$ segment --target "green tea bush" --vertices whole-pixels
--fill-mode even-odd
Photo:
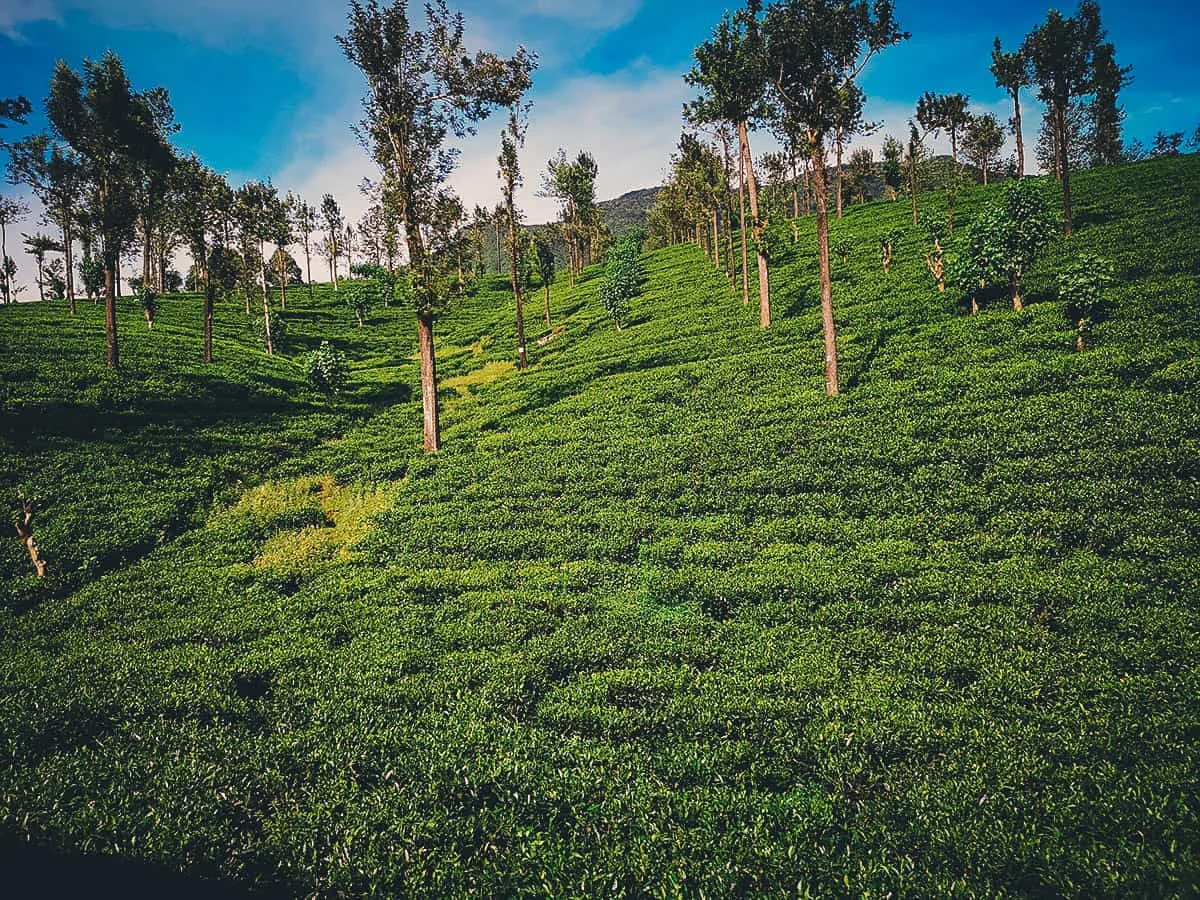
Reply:
[[[319,348],[308,356],[305,361],[305,372],[310,384],[331,401],[336,400],[343,390],[348,380],[349,368],[345,355],[334,347],[327,341],[323,340]]]
[[[1107,314],[1106,293],[1115,281],[1114,269],[1110,262],[1095,255],[1083,253],[1059,269],[1057,276],[1058,298],[1063,301],[1066,315],[1071,324],[1077,328],[1079,349],[1084,349],[1087,333],[1092,325],[1103,320]]]

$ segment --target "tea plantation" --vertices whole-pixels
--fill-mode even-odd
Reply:
[[[1078,231],[1037,263],[1022,313],[1000,298],[972,317],[925,270],[926,240],[903,202],[852,207],[832,231],[854,251],[834,268],[843,394],[825,397],[813,222],[776,228],[772,266],[775,323],[768,330],[694,246],[646,255],[647,279],[620,332],[603,311],[598,268],[551,294],[557,335],[518,374],[509,294],[500,279],[484,283],[438,325],[445,451],[422,457],[414,323],[402,308],[374,309],[363,328],[329,287],[289,295],[289,351],[268,359],[236,298],[218,307],[217,365],[201,366],[198,299],[169,297],[150,333],[131,302],[121,322],[126,370],[103,373],[102,313],[86,302],[74,320],[52,303],[0,309],[0,491],[31,494],[52,576],[39,582],[13,533],[0,547],[0,832],[11,841],[129,859],[293,896],[1195,896],[1200,870],[1200,156],[1083,172],[1077,181]],[[1055,293],[1055,271],[1084,250],[1111,260],[1120,279],[1085,352]],[[334,406],[305,385],[302,356],[325,338],[351,359],[350,391]],[[959,229],[1000,189],[994,186],[958,197]],[[878,239],[901,228],[891,273],[881,271]],[[525,327],[543,334],[537,296]]]

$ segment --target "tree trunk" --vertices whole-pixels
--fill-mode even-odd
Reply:
[[[719,234],[719,215],[717,207],[714,205],[712,212],[712,236],[713,258],[715,266],[719,269],[721,265]]]
[[[767,259],[761,248],[762,227],[759,215],[759,201],[757,185],[754,174],[752,157],[747,132],[746,123],[739,124],[739,133],[745,159],[751,211],[754,221],[754,229],[759,278],[760,310],[760,328],[770,327],[771,321],[769,290],[769,277]]]
[[[834,396],[839,393],[838,365],[835,326],[833,314],[829,246],[828,202],[825,179],[823,140],[821,135],[810,132],[809,139],[812,152],[816,193],[816,209],[820,286],[825,357],[825,374],[827,395]]]
[[[423,413],[424,451],[428,453],[440,451],[441,446],[437,399],[437,383],[433,336],[433,320],[426,317],[418,316],[418,333],[421,367],[421,378]]]
[[[1072,237],[1072,215],[1070,182],[1069,139],[1065,107],[1058,110],[1059,141],[1058,140],[1061,169],[1061,175],[1063,199],[1064,231],[1066,238]]]
[[[1011,280],[1012,292],[1012,297],[1013,307],[1015,311],[1023,311],[1023,299],[1021,293],[1021,274],[1014,274]]]
[[[792,196],[793,218],[799,218],[800,214],[799,205],[799,176],[797,162],[794,155],[791,160],[792,178]]]
[[[552,327],[550,303],[550,296],[551,292],[550,287],[550,283],[548,280],[545,285],[545,323],[547,328]]]
[[[269,296],[267,286],[266,270],[263,247],[260,242],[260,275],[262,279],[262,291],[265,341],[267,354],[273,356],[273,345],[271,323],[271,315],[269,305]]]
[[[119,351],[117,329],[116,300],[114,289],[115,274],[112,266],[105,265],[105,322],[106,344],[106,367],[116,370],[119,366]]]
[[[285,254],[281,246],[278,266],[280,279],[281,297],[281,309],[286,311],[286,291],[287,275],[285,271]]]
[[[840,221],[843,217],[843,173],[842,169],[843,153],[843,140],[842,131],[838,129],[835,136],[836,174],[836,218]]]
[[[310,299],[310,303],[314,300],[313,285],[311,273],[311,262],[309,242],[306,234],[304,245],[306,261],[306,277]]]
[[[209,266],[207,249],[202,255],[202,273],[205,281],[203,312],[204,344],[204,363],[213,363],[213,317],[214,299]]]
[[[37,278],[39,293],[39,302],[45,302],[44,285],[44,255],[39,255],[36,259],[38,273]]]
[[[46,574],[47,566],[35,539],[33,533],[33,514],[31,502],[22,498],[21,501],[22,509],[15,522],[16,529],[19,537],[25,544],[38,577],[43,578]]]
[[[746,228],[746,221],[745,158],[740,139],[740,125],[739,127],[739,151],[738,155],[740,215],[739,224],[741,240],[741,261],[743,296],[743,305],[749,305],[748,250]]]
[[[66,290],[72,316],[76,315],[76,300],[74,290],[73,267],[73,250],[72,246],[73,238],[69,223],[69,218],[64,218],[66,223],[63,227],[64,244],[66,268],[65,279]]]
[[[509,233],[510,275],[515,300],[518,362],[518,370],[525,370],[528,366],[523,317],[523,299],[518,270],[518,233],[513,200],[514,184],[510,177],[506,182],[506,205],[508,217]]]
[[[1016,144],[1018,174],[1018,178],[1025,178],[1025,164],[1024,147],[1022,131],[1022,126],[1021,107],[1019,97],[1019,89],[1012,91],[1012,96],[1014,104],[1014,124]]]

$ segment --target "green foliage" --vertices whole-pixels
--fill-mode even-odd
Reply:
[[[349,366],[345,355],[334,347],[327,341],[323,340],[319,348],[308,356],[305,361],[305,372],[309,382],[314,388],[323,394],[331,401],[336,400],[345,387],[349,374]]]
[[[269,324],[271,345],[275,353],[281,353],[286,351],[288,344],[288,326],[285,316],[278,311],[273,311],[269,317],[259,316],[257,320],[257,334],[265,344]]]
[[[955,267],[959,273],[969,273],[968,282],[977,275],[984,285],[1002,283],[1010,287],[1015,304],[1020,304],[1023,278],[1041,253],[1052,243],[1058,231],[1058,224],[1047,202],[1041,185],[1034,179],[1016,179],[1003,184],[999,198],[987,206],[971,225],[962,254],[969,259]]]
[[[832,245],[832,249],[841,259],[843,265],[848,264],[849,258],[854,249],[852,244],[849,240],[842,238]]]
[[[379,297],[379,287],[378,282],[371,280],[342,281],[340,288],[346,304],[355,318],[358,325],[364,325],[372,307]]]
[[[104,290],[105,276],[103,264],[96,256],[85,256],[81,262],[79,268],[82,283],[85,291],[89,297],[96,297],[101,295]]]
[[[352,274],[356,275],[361,278],[370,280],[375,286],[377,299],[387,308],[396,298],[398,278],[389,269],[376,263],[356,263],[352,268]]]
[[[157,292],[149,288],[143,288],[138,291],[138,297],[142,309],[148,321],[153,322],[156,313],[159,307],[159,296]]]
[[[630,301],[639,295],[645,271],[641,258],[641,246],[645,238],[645,232],[640,229],[632,229],[608,251],[600,291],[600,297],[606,312],[619,330],[627,323],[630,312]]]
[[[1083,253],[1061,267],[1057,275],[1058,298],[1064,302],[1064,310],[1069,321],[1074,325],[1085,321],[1090,324],[1102,321],[1107,316],[1106,293],[1116,281],[1112,263],[1091,253]]]

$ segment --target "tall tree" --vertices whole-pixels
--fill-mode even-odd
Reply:
[[[1098,5],[1092,0],[1083,0],[1075,17],[1065,18],[1056,10],[1050,10],[1045,23],[1037,27],[1026,37],[1022,51],[1030,61],[1033,80],[1038,87],[1040,100],[1047,105],[1053,131],[1061,178],[1064,231],[1068,237],[1072,234],[1070,129],[1068,116],[1072,101],[1094,93],[1094,54],[1105,34],[1100,22]]]
[[[1132,82],[1132,66],[1120,67],[1116,61],[1113,43],[1102,43],[1094,50],[1093,65],[1093,78],[1094,98],[1091,105],[1091,165],[1112,165],[1121,162],[1123,155],[1122,124],[1126,114],[1118,105],[1118,93]]]
[[[556,262],[553,250],[548,242],[539,238],[534,238],[533,249],[536,256],[536,268],[538,277],[544,289],[545,310],[544,311],[546,328],[552,328],[550,301],[551,288],[555,275]]]
[[[237,199],[241,212],[243,228],[253,249],[253,262],[257,264],[257,281],[261,291],[263,317],[262,322],[265,346],[268,355],[274,355],[274,341],[266,271],[265,243],[276,235],[278,197],[276,188],[268,182],[249,181],[237,191]]]
[[[518,362],[518,368],[524,371],[528,366],[523,314],[522,278],[518,275],[523,249],[519,244],[518,235],[520,213],[515,204],[515,191],[522,183],[518,151],[523,146],[528,126],[528,105],[514,104],[510,109],[508,124],[501,134],[501,150],[498,159],[499,171],[508,225],[508,238],[511,282],[515,301]]]
[[[71,313],[75,315],[74,271],[73,249],[74,239],[73,230],[85,185],[79,163],[70,150],[54,142],[48,135],[41,134],[31,136],[10,146],[11,159],[9,170],[10,181],[27,185],[45,208],[47,217],[60,227],[65,260],[65,290]]]
[[[30,211],[28,206],[24,201],[14,198],[0,196],[0,264],[6,266],[9,259],[7,252],[7,227],[23,219]],[[13,300],[13,294],[11,276],[6,274],[3,284],[3,301],[10,304]]]
[[[696,64],[685,76],[685,82],[701,91],[701,96],[688,105],[688,119],[694,122],[729,123],[737,130],[739,149],[738,154],[741,191],[748,192],[758,270],[760,327],[768,327],[771,320],[769,274],[758,193],[749,141],[749,128],[765,118],[766,73],[760,22],[762,4],[757,0],[747,0],[745,8],[732,15],[727,13],[717,25],[712,37],[694,50]],[[749,288],[747,265],[748,238],[745,227],[746,217],[744,207],[740,223],[743,263],[743,299],[748,302]]]
[[[293,225],[295,232],[301,239],[305,255],[305,276],[308,287],[310,303],[313,299],[313,284],[311,272],[311,236],[317,229],[317,210],[300,197],[289,194],[293,219]]]
[[[998,119],[991,112],[972,117],[966,127],[963,139],[964,154],[982,173],[983,185],[989,184],[989,171],[994,164],[1005,142],[1004,131]]]
[[[336,38],[348,59],[359,68],[367,82],[366,115],[358,133],[391,184],[413,278],[421,368],[425,452],[440,450],[433,326],[445,299],[437,258],[429,252],[426,230],[431,227],[436,199],[455,162],[455,151],[445,146],[448,135],[464,136],[495,107],[515,104],[529,87],[533,58],[521,47],[511,59],[480,51],[470,55],[465,45],[463,16],[451,13],[443,0],[433,0],[425,5],[426,30],[413,29],[406,0],[397,0],[384,7],[374,0],[351,0],[347,33]]]
[[[286,290],[291,278],[287,270],[288,263],[295,264],[286,250],[297,239],[293,229],[293,217],[288,198],[280,199],[277,194],[268,211],[270,241],[276,245],[276,252],[271,259],[278,277],[281,296],[281,309],[286,311]]]
[[[769,8],[764,27],[767,64],[782,111],[805,125],[812,150],[816,185],[818,250],[825,354],[826,391],[831,397],[839,392],[836,342],[829,254],[828,202],[824,164],[826,139],[839,123],[840,101],[872,56],[908,37],[895,23],[892,0],[875,0],[872,6],[863,0],[783,0]]]
[[[1021,89],[1031,84],[1029,60],[1022,51],[1007,53],[1003,51],[999,37],[995,38],[990,70],[994,77],[997,85],[1007,91],[1013,103],[1014,113],[1011,126],[1016,142],[1017,164],[1017,177],[1023,178],[1025,174],[1025,158],[1020,97]]]
[[[224,199],[230,189],[225,179],[204,165],[193,155],[180,161],[173,177],[177,185],[174,213],[177,219],[178,229],[187,245],[202,279],[204,297],[202,314],[203,336],[203,359],[205,363],[213,362],[213,328],[215,288],[211,260],[213,245],[221,239]]]
[[[338,289],[338,270],[337,266],[342,247],[344,220],[340,207],[332,194],[325,194],[322,199],[320,212],[325,231],[325,246],[330,268],[330,276],[336,292]]]
[[[63,252],[63,246],[48,235],[40,233],[36,233],[32,235],[22,235],[26,252],[34,258],[37,269],[36,281],[39,293],[39,300],[44,301],[46,284],[45,269],[46,257],[48,253],[57,252]]]
[[[116,286],[121,248],[131,237],[137,211],[129,200],[132,190],[131,179],[145,168],[158,169],[168,166],[173,153],[164,130],[159,92],[134,92],[119,58],[109,51],[100,61],[84,60],[82,77],[61,60],[54,69],[47,106],[48,117],[56,135],[71,147],[80,162],[81,170],[91,185],[89,204],[102,243],[102,262],[105,272],[106,364],[115,369],[119,364],[116,312]]]

